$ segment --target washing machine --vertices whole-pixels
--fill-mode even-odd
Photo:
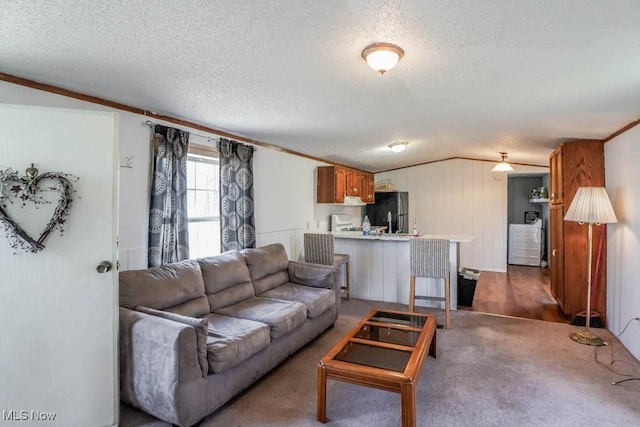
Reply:
[[[530,224],[511,224],[509,227],[509,237],[508,260],[509,264],[532,266],[540,266],[542,257],[544,239],[544,235],[542,225],[542,220],[538,218],[536,221]]]

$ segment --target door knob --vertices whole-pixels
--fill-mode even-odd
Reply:
[[[552,256],[556,256],[557,252],[557,249],[553,249],[552,252]]]
[[[111,262],[107,261],[101,261],[96,268],[96,271],[99,273],[105,273],[111,270],[112,269],[112,265]]]

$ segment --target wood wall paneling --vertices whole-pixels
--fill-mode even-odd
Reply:
[[[477,237],[473,247],[472,258],[467,261],[468,266],[482,266],[486,268],[489,265],[484,263],[482,256],[484,250],[489,250],[485,247],[484,226],[484,220],[485,212],[483,191],[483,167],[482,163],[472,162],[472,181],[467,183],[472,193],[472,209],[470,213],[470,219],[472,226],[472,235]],[[487,221],[486,228],[491,229],[491,222]]]
[[[294,260],[298,257],[295,255],[299,253],[299,249],[303,247],[303,238],[304,230],[298,228],[293,229],[281,230],[265,232],[260,232],[256,233],[256,247],[260,247],[276,243],[280,243],[284,246],[289,258]]]
[[[446,234],[471,235],[476,237],[476,242],[463,244],[460,248],[460,265],[483,270],[506,272],[507,208],[507,176],[497,181],[490,172],[495,162],[473,160],[456,158],[454,159],[376,174],[376,182],[389,178],[398,191],[409,191],[409,223],[411,228],[415,222],[421,234]],[[516,171],[536,173],[548,172],[548,168],[519,166]]]
[[[409,304],[410,252],[408,241],[390,241],[335,238],[335,252],[348,254],[350,258],[350,265],[351,295],[355,298]],[[427,295],[444,297],[443,279],[432,279],[417,277],[416,282],[416,294],[421,295]],[[457,299],[457,275],[451,274],[451,286],[452,310],[457,309],[456,303]],[[450,260],[453,272],[457,263],[457,251],[458,243],[452,243]],[[442,302],[418,300],[415,305],[442,308]]]
[[[397,289],[398,302],[408,305],[409,299],[410,262],[410,254],[409,245],[398,243],[389,242],[388,246],[392,248],[391,250],[395,251],[397,255],[396,261],[397,269],[396,268],[397,281],[400,285]]]
[[[383,270],[382,274],[383,282],[388,283],[394,283],[392,282],[402,283],[400,277],[398,277],[398,272],[394,266],[399,262],[398,258],[398,251],[391,245],[383,245],[382,262]],[[394,289],[390,287],[385,287],[383,297],[383,301],[388,302],[393,302],[398,300],[398,288]]]
[[[461,175],[461,185],[462,199],[460,207],[462,226],[461,224],[462,235],[474,235],[472,218],[473,212],[473,192],[468,183],[472,182],[473,176],[473,162],[468,160],[462,160],[459,167],[462,172]],[[472,260],[474,245],[470,244],[465,244],[460,246],[460,252],[461,260]]]
[[[384,245],[376,244],[369,244],[370,260],[380,260],[383,262],[374,262],[369,265],[369,271],[370,275],[369,277],[370,287],[369,300],[384,301],[384,269],[387,265],[384,261]]]

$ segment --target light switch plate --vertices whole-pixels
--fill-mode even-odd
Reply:
[[[119,166],[122,168],[133,168],[133,156],[128,157],[124,156],[121,156],[119,159]]]

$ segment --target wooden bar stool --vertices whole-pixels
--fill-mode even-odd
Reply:
[[[445,305],[445,329],[449,329],[450,321],[450,283],[449,240],[443,239],[410,238],[410,271],[411,269],[410,284],[409,311],[414,312],[416,299],[442,301]],[[415,277],[440,278],[444,279],[445,293],[445,297],[415,295]]]
[[[349,300],[349,254],[334,254],[334,239],[333,235],[326,233],[304,233],[304,245],[305,261],[311,263],[329,265],[334,265],[340,267],[345,264],[345,285],[340,288],[344,291],[345,298]]]

